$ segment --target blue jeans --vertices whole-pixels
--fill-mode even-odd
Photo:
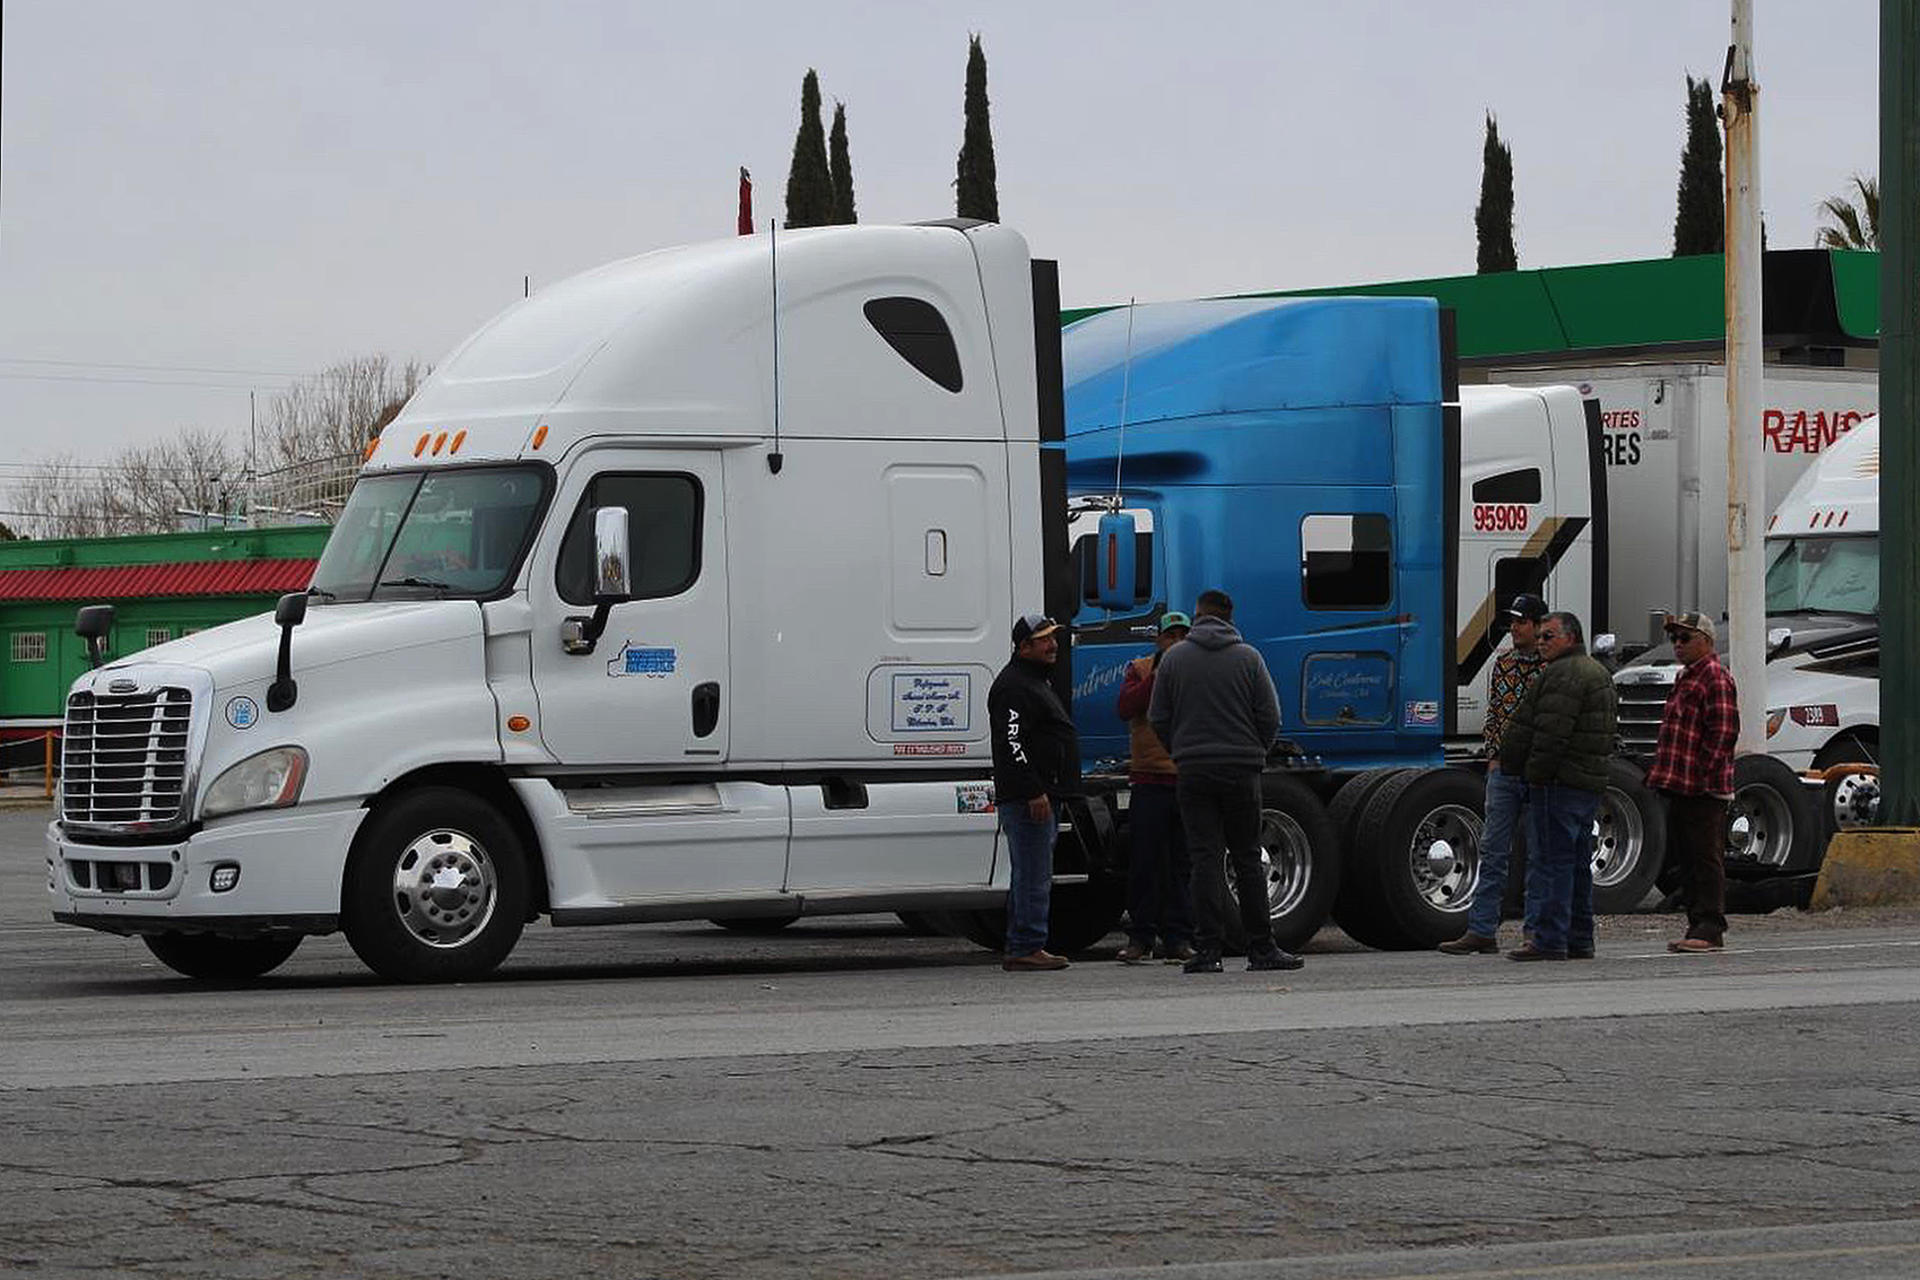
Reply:
[[[1043,949],[1049,934],[1050,889],[1053,871],[1053,848],[1058,829],[1058,811],[1045,821],[1036,821],[1028,815],[1026,801],[998,806],[999,825],[1004,833],[1010,868],[1010,889],[1007,901],[1007,955],[1020,957]]]
[[[1478,877],[1468,916],[1467,932],[1480,937],[1496,938],[1502,917],[1514,833],[1522,810],[1527,801],[1527,785],[1522,777],[1491,769],[1486,776],[1484,820],[1479,849]]]
[[[1595,942],[1592,897],[1591,832],[1600,799],[1599,794],[1557,784],[1540,784],[1530,788],[1528,812],[1530,843],[1527,883],[1527,916],[1530,922],[1534,948],[1547,952],[1592,951]]]
[[[1190,891],[1189,859],[1175,785],[1143,783],[1131,786],[1129,817],[1130,853],[1129,886],[1129,938],[1135,944],[1150,947],[1157,938],[1169,948],[1191,943],[1194,931]]]

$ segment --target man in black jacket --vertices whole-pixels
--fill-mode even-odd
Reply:
[[[1229,914],[1223,860],[1231,856],[1250,970],[1298,969],[1304,962],[1276,946],[1271,930],[1269,902],[1259,840],[1262,804],[1260,775],[1281,721],[1273,680],[1258,650],[1245,643],[1231,622],[1233,602],[1224,591],[1210,590],[1199,595],[1195,621],[1187,639],[1169,649],[1161,661],[1148,713],[1149,724],[1170,750],[1178,770],[1178,801],[1189,844],[1196,925],[1193,956],[1182,968],[1187,973],[1220,973],[1224,926]]]
[[[1029,614],[1015,621],[1012,631],[1015,654],[995,679],[988,696],[996,807],[1010,862],[1005,970],[1012,972],[1056,970],[1068,967],[1068,960],[1043,949],[1048,937],[1053,845],[1058,831],[1058,802],[1077,790],[1079,763],[1078,732],[1048,680],[1058,654],[1058,624],[1042,614]]]

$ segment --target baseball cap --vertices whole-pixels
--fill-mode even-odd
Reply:
[[[1060,624],[1042,613],[1031,613],[1016,619],[1012,629],[1012,641],[1016,647],[1028,639],[1041,637],[1060,629]]]
[[[1679,614],[1668,614],[1663,628],[1668,631],[1683,630],[1698,632],[1704,635],[1710,640],[1717,640],[1714,622],[1703,614],[1696,612],[1688,612]]]
[[[1506,610],[1507,615],[1538,623],[1548,616],[1549,610],[1545,601],[1537,595],[1529,594],[1519,594],[1513,598]]]
[[[1191,620],[1187,614],[1177,611],[1171,611],[1162,615],[1158,624],[1158,631],[1163,633],[1175,627],[1191,629]]]

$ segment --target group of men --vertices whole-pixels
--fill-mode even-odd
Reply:
[[[1182,965],[1184,973],[1220,973],[1228,922],[1238,913],[1249,970],[1298,969],[1303,961],[1278,947],[1272,935],[1259,840],[1261,809],[1260,775],[1281,723],[1277,695],[1263,658],[1232,626],[1233,600],[1223,591],[1206,591],[1198,597],[1194,618],[1174,611],[1161,617],[1154,652],[1127,665],[1117,704],[1131,741],[1129,939],[1117,958],[1132,965],[1158,959]],[[1014,655],[989,692],[996,805],[1009,852],[1011,874],[1005,968],[1013,973],[1068,968],[1068,959],[1046,950],[1052,857],[1060,802],[1074,790],[1079,753],[1074,725],[1047,678],[1058,655],[1058,623],[1038,613],[1015,621]],[[1225,863],[1232,866],[1238,906],[1227,890]]]
[[[1569,612],[1551,612],[1539,597],[1523,593],[1507,609],[1511,647],[1500,654],[1491,673],[1486,723],[1487,781],[1478,875],[1465,934],[1438,947],[1450,955],[1496,954],[1514,832],[1524,813],[1529,849],[1520,947],[1507,953],[1515,961],[1590,959],[1595,953],[1591,866],[1593,822],[1607,782],[1617,725],[1616,701],[1608,671],[1586,653],[1580,622]],[[1716,655],[1714,625],[1699,613],[1669,616],[1665,630],[1683,669],[1666,707],[1647,784],[1665,797],[1671,854],[1680,870],[1689,923],[1686,935],[1668,945],[1677,954],[1721,951],[1725,932],[1724,834],[1739,724],[1734,683]]]
[[[1173,611],[1160,618],[1154,651],[1127,664],[1116,708],[1130,732],[1130,870],[1127,941],[1116,957],[1123,963],[1178,962],[1186,973],[1221,973],[1225,937],[1237,909],[1250,970],[1297,969],[1304,962],[1277,946],[1272,933],[1259,842],[1262,770],[1281,723],[1275,687],[1262,657],[1232,626],[1233,600],[1220,590],[1201,593],[1193,618]],[[1506,954],[1519,962],[1593,957],[1592,833],[1617,735],[1617,710],[1611,675],[1587,653],[1580,619],[1523,593],[1506,609],[1512,646],[1499,654],[1491,674],[1486,724],[1487,778],[1479,873],[1465,933],[1438,948],[1450,955],[1496,954],[1514,832],[1524,818],[1529,847],[1521,945]],[[1014,654],[989,692],[996,807],[1011,861],[1005,970],[1017,972],[1064,970],[1070,961],[1047,950],[1052,862],[1061,804],[1077,789],[1079,751],[1076,727],[1050,682],[1061,624],[1033,613],[1013,625]],[[1646,783],[1665,796],[1670,850],[1680,871],[1689,929],[1668,948],[1680,954],[1719,951],[1725,934],[1724,833],[1739,723],[1733,679],[1716,657],[1714,623],[1698,613],[1670,616],[1665,630],[1683,670],[1669,699]]]

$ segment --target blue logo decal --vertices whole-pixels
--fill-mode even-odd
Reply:
[[[664,677],[675,673],[677,662],[677,651],[672,647],[638,646],[628,639],[619,652],[607,665],[608,675],[616,677],[629,676]]]
[[[226,721],[236,730],[245,730],[251,728],[259,718],[259,706],[250,696],[236,696],[228,701],[225,710]]]

